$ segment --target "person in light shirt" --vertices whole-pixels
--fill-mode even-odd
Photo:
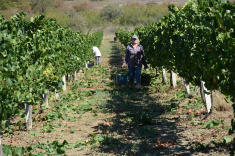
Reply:
[[[101,53],[99,49],[97,48],[99,47],[93,46],[93,53],[95,54],[96,64],[96,65],[100,65],[100,61]]]

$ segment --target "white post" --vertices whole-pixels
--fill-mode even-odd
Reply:
[[[49,97],[49,90],[48,88],[47,93],[44,93],[43,96],[43,101],[47,108],[49,107],[49,101],[48,103],[49,99],[48,101]]]
[[[68,74],[68,81],[70,85],[72,81],[72,75]]]
[[[74,81],[78,80],[77,79],[77,73],[78,72],[74,71]]]
[[[162,81],[165,85],[167,83],[167,79],[165,69],[163,69]]]
[[[160,75],[158,67],[156,67],[156,76]]]
[[[26,129],[28,130],[32,129],[32,105],[27,105],[26,103],[25,107],[26,121]]]
[[[78,70],[77,73],[77,79],[79,79],[80,75],[80,70]]]
[[[88,68],[88,64],[86,62],[85,67],[86,68]]]
[[[83,70],[79,70],[79,77],[82,77]]]
[[[191,94],[190,93],[190,90],[189,85],[184,79],[184,83],[186,94],[187,95]]]
[[[60,93],[57,93],[57,90],[55,88],[55,98],[58,99],[60,98]]]
[[[208,114],[210,112],[212,104],[211,106],[211,104],[212,100],[211,102],[211,96],[209,92],[205,86],[205,82],[203,81],[201,81],[201,84],[203,88],[203,93],[205,98],[205,102]]]
[[[177,82],[176,77],[176,72],[175,74],[172,70],[171,73],[171,84],[174,89],[176,86],[176,80]]]
[[[181,85],[184,85],[184,80],[181,76]]]
[[[1,142],[1,135],[0,137],[0,156],[3,156],[3,152]]]
[[[66,79],[65,74],[62,78],[62,80],[64,83],[64,84],[62,88],[65,93],[66,89]]]

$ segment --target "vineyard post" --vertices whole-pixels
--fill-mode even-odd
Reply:
[[[214,103],[214,92],[212,88],[211,90],[211,110],[210,111],[212,112],[213,105]]]
[[[201,79],[200,84],[200,90],[201,98],[206,108],[206,102],[204,94],[204,90],[203,86],[204,88],[203,81]]]
[[[205,103],[207,110],[208,114],[209,113],[212,107],[212,102],[211,95],[205,86],[205,82],[203,81],[201,81],[201,85],[203,89],[203,94],[202,98],[204,95],[205,99]]]
[[[171,85],[174,89],[176,86],[176,80],[177,82],[176,77],[176,72],[175,74],[172,70],[171,72],[171,76],[170,83],[171,81]]]
[[[78,72],[74,71],[74,81],[78,80],[77,79],[77,73]]]
[[[159,71],[158,67],[156,67],[156,77],[160,74]]]
[[[70,85],[72,81],[72,74],[68,74],[68,81]]]
[[[25,107],[26,121],[26,129],[28,130],[32,129],[32,105],[30,105],[26,104]]]
[[[76,78],[78,81],[79,75],[79,70],[77,70],[76,73]]]
[[[184,79],[184,83],[186,94],[187,95],[191,94],[190,93],[190,90],[188,82],[185,80]]]
[[[49,95],[49,88],[46,93],[43,94],[43,102],[46,106],[48,109],[49,105],[49,101],[48,103]]]
[[[181,77],[181,85],[184,85],[184,78]]]
[[[81,78],[80,77],[80,70],[78,70],[77,73],[77,79]]]
[[[83,70],[79,70],[79,77],[83,76],[82,75]]]
[[[66,89],[66,79],[65,74],[62,78],[62,80],[64,83],[64,84],[62,88],[65,93]]]
[[[162,83],[165,84],[167,83],[167,79],[165,69],[163,69],[162,78]]]
[[[0,156],[4,155],[3,154],[3,152],[1,142],[1,135],[0,138]]]
[[[59,94],[55,88],[55,98],[58,99],[60,98],[60,92]]]

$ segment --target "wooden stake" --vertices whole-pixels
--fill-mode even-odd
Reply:
[[[206,102],[204,94],[204,85],[202,79],[200,82],[200,90],[201,98],[203,102],[205,107],[206,107]]]
[[[26,105],[28,104],[25,105],[26,109],[25,107],[26,121],[26,129],[28,130],[32,129],[32,105]]]
[[[46,94],[45,92],[43,95],[43,101],[47,108],[49,107],[49,101],[48,103],[49,99],[48,101],[49,97],[49,91],[48,89]]]
[[[186,94],[187,95],[191,94],[190,93],[190,90],[189,85],[184,79],[184,83]]]
[[[184,85],[184,80],[181,76],[181,85]]]
[[[62,88],[65,93],[66,89],[66,79],[65,74],[62,78],[62,80],[64,83],[64,84]]]
[[[165,84],[167,83],[167,79],[165,69],[163,69],[162,81],[164,85]]]
[[[157,77],[161,74],[159,72],[159,68],[157,66],[156,69],[156,77]]]
[[[171,73],[171,78],[170,83],[171,81],[171,85],[174,89],[177,85],[176,82],[177,81],[176,78],[176,72],[175,74],[172,70]]]
[[[212,101],[210,91],[209,92],[205,86],[205,82],[203,81],[201,81],[201,85],[203,89],[203,94],[205,98],[205,103],[207,110],[208,114],[211,110],[212,106]]]
[[[72,75],[68,74],[68,81],[70,85],[72,82]]]
[[[58,99],[60,98],[60,93],[57,93],[57,90],[55,88],[55,98]]]
[[[3,152],[1,142],[1,135],[0,137],[0,156],[3,156]]]
[[[77,79],[77,73],[78,72],[74,71],[74,81],[78,80]]]

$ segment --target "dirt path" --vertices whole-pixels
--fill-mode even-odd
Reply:
[[[162,85],[160,76],[155,78],[154,74],[154,70],[149,70],[152,74],[152,81],[150,86],[143,86],[141,91],[130,90],[128,86],[117,86],[115,82],[115,73],[122,63],[123,52],[118,44],[112,41],[114,36],[105,36],[100,49],[102,54],[101,61],[101,66],[97,66],[87,69],[76,82],[70,85],[67,93],[63,94],[59,100],[55,100],[52,94],[50,100],[50,108],[42,112],[38,107],[34,107],[34,125],[32,131],[28,132],[24,131],[24,120],[14,119],[11,126],[3,132],[2,144],[28,147],[27,150],[36,155],[40,153],[47,155],[65,154],[70,155],[166,155],[229,155],[229,149],[232,144],[224,144],[223,141],[225,136],[227,141],[234,136],[229,136],[228,131],[230,127],[230,121],[233,116],[231,103],[227,104],[223,99],[224,97],[216,91],[216,99],[215,109],[212,114],[207,117],[205,109],[199,96],[190,99],[185,97],[184,88],[180,85],[174,89],[170,88],[169,85]],[[194,91],[193,86],[191,91]]]

